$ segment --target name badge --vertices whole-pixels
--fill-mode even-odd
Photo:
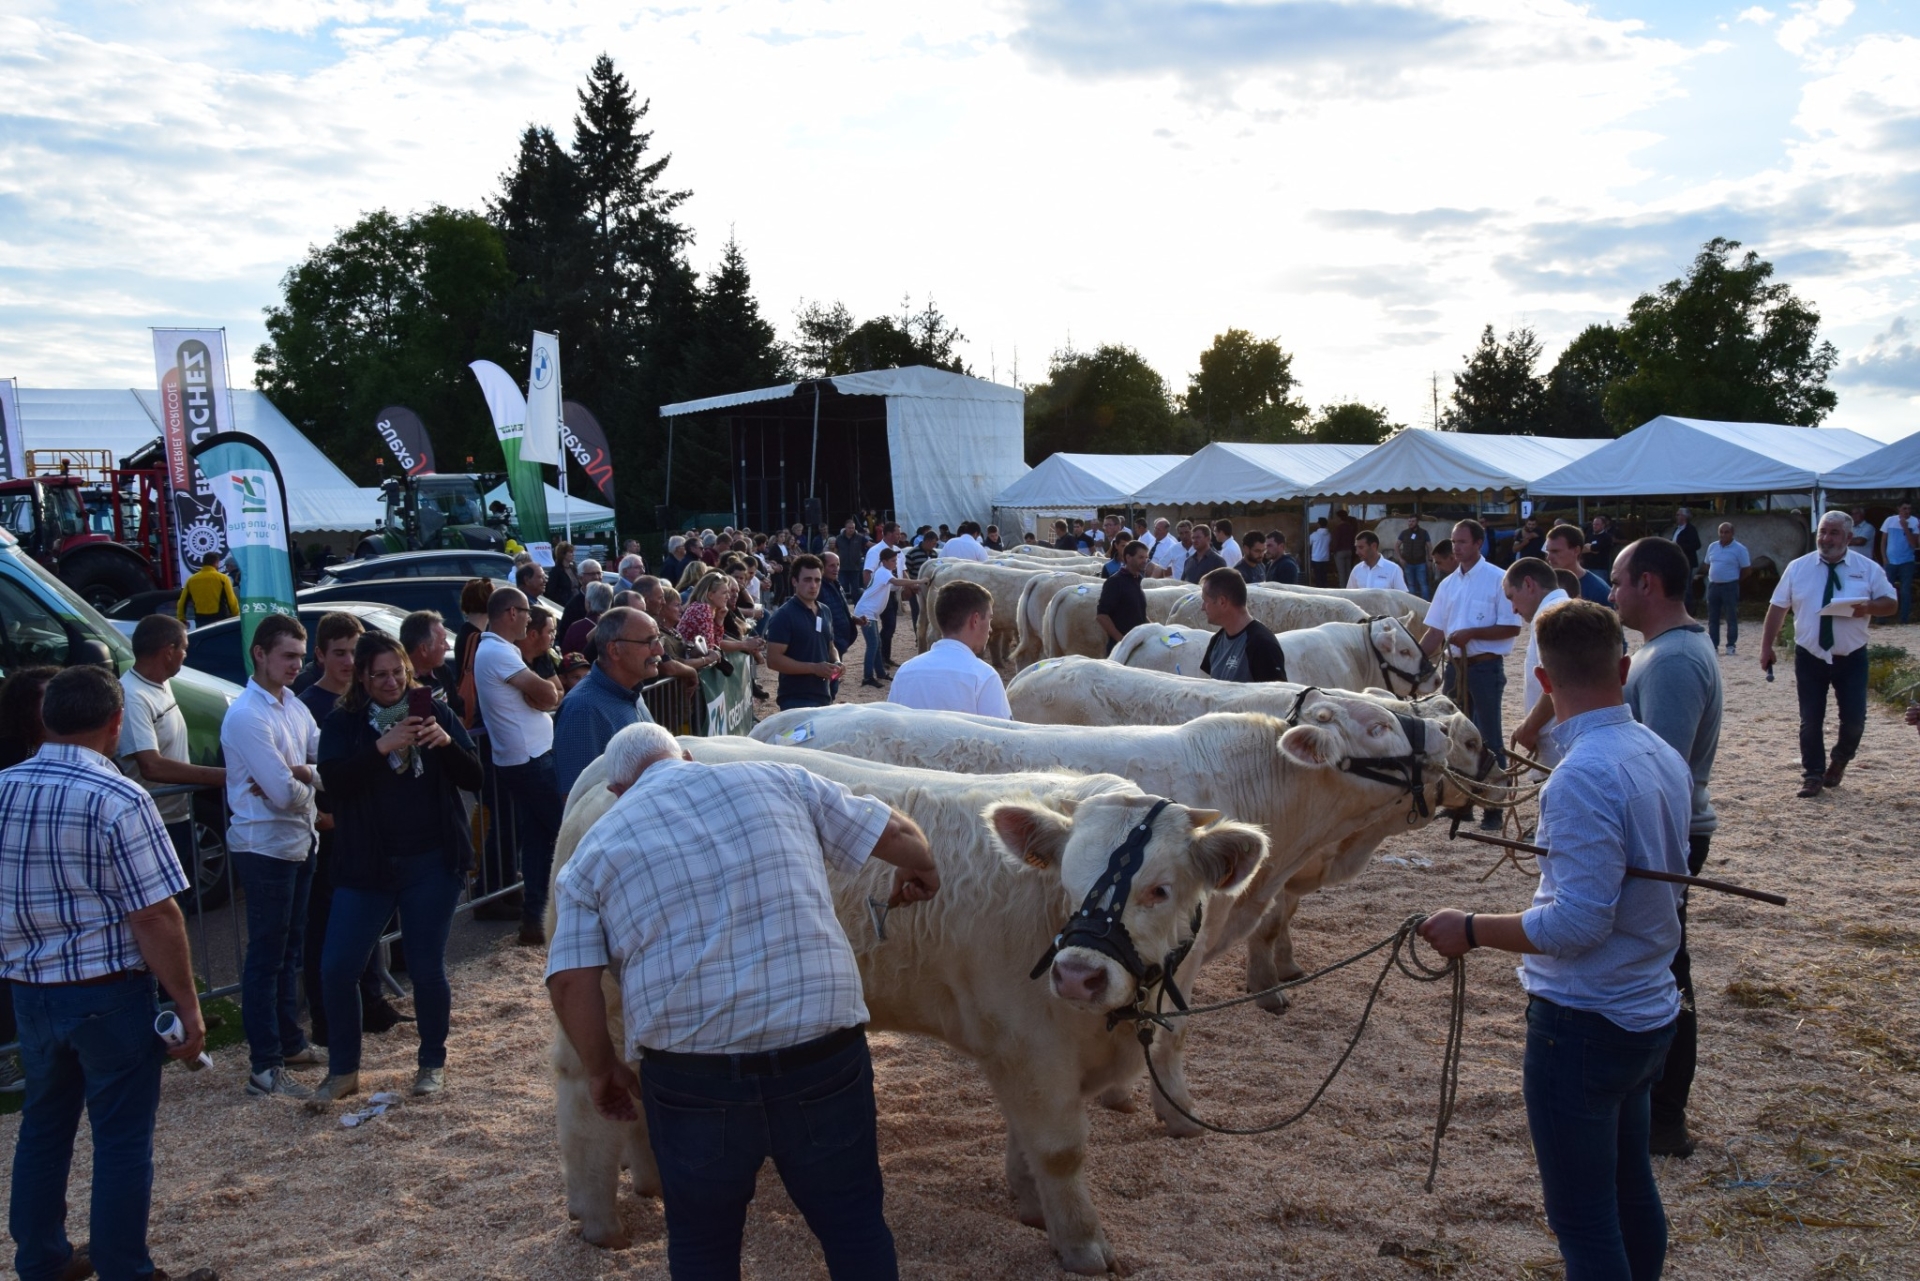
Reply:
[[[824,618],[816,613],[816,633],[824,631]]]

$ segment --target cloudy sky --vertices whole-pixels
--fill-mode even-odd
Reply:
[[[968,336],[967,357],[979,375],[1034,382],[1056,348],[1122,341],[1138,348],[1179,391],[1211,336],[1232,325],[1282,339],[1311,404],[1358,396],[1415,425],[1430,422],[1429,376],[1457,369],[1484,324],[1535,327],[1551,354],[1588,322],[1619,318],[1635,295],[1679,274],[1704,239],[1727,234],[1760,251],[1818,312],[1842,355],[1836,424],[1890,439],[1920,428],[1920,7],[1877,0],[1710,5],[1686,0],[1163,0],[779,0],[653,7],[563,0],[201,0],[191,7],[8,0],[0,30],[0,372],[31,386],[145,385],[153,378],[147,325],[226,325],[241,385],[286,266],[365,210],[479,205],[494,189],[525,123],[546,122],[566,138],[576,89],[595,54],[607,50],[644,96],[674,185],[687,188],[699,268],[737,233],[768,316],[786,332],[801,298],[841,298],[862,317],[931,295]]]

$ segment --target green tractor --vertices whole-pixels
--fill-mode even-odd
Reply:
[[[499,474],[428,473],[422,475],[387,479],[380,485],[385,499],[385,513],[381,528],[364,538],[355,550],[358,557],[431,549],[505,550],[507,539],[515,534],[510,515],[501,503],[489,512],[485,494],[505,479]]]

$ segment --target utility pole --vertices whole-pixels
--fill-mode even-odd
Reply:
[[[1431,398],[1432,408],[1432,425],[1435,430],[1440,430],[1440,416],[1438,396],[1438,378],[1437,371],[1433,371],[1430,375]]]

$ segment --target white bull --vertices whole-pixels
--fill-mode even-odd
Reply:
[[[1410,619],[1380,617],[1361,624],[1333,623],[1275,634],[1285,659],[1288,681],[1325,688],[1359,690],[1382,686],[1397,697],[1420,697],[1437,691],[1442,676],[1422,651],[1409,629]],[[1108,657],[1122,665],[1176,674],[1200,675],[1200,660],[1212,635],[1195,628],[1176,628],[1150,623],[1132,629]]]
[[[1250,587],[1247,606],[1249,613],[1277,634],[1333,622],[1362,623],[1369,615],[1366,610],[1352,601],[1330,595],[1301,593],[1292,588]],[[1164,621],[1174,625],[1193,627],[1208,626],[1200,596],[1197,590],[1181,600]]]
[[[1017,604],[1018,643],[1013,658],[1013,669],[1017,671],[1044,657],[1043,640],[1047,610],[1057,594],[1086,586],[1089,581],[1084,576],[1061,572],[1032,575],[1023,588]]]
[[[1100,594],[1105,584],[1104,580],[1090,584],[1076,584],[1053,593],[1043,614],[1040,632],[1040,657],[1053,657],[1072,653],[1098,658],[1106,653],[1105,635],[1097,623]],[[1189,585],[1157,586],[1150,582],[1142,584],[1148,619],[1158,621],[1168,618],[1179,605],[1190,597],[1197,597],[1197,589]]]
[[[772,760],[798,764],[911,814],[929,838],[942,879],[935,899],[887,914],[877,926],[867,899],[886,899],[889,869],[875,862],[853,877],[830,873],[837,914],[856,950],[872,1027],[933,1036],[979,1062],[1008,1122],[1006,1175],[1022,1221],[1045,1228],[1062,1265],[1077,1273],[1102,1274],[1116,1265],[1082,1175],[1088,1129],[1084,1101],[1098,1093],[1129,1088],[1145,1064],[1130,1027],[1108,1031],[1105,1014],[1134,1002],[1136,980],[1108,956],[1078,946],[1059,951],[1046,987],[1028,978],[1030,969],[1154,801],[1120,777],[1036,773],[978,779],[900,768],[733,739],[687,738],[682,744],[700,761]],[[1194,908],[1208,895],[1235,893],[1265,858],[1266,840],[1255,828],[1175,805],[1158,816],[1122,920],[1141,955],[1159,959],[1184,939]],[[619,1125],[596,1115],[577,1054],[557,1028],[554,1047],[560,1140],[570,1208],[596,1245],[626,1244],[616,1207],[619,1166],[630,1163],[642,1195],[659,1188],[643,1120]],[[607,756],[583,773],[556,850],[556,873],[593,821],[616,803],[606,788]],[[625,1045],[616,984],[610,983],[610,1032]],[[1199,968],[1190,958],[1177,973],[1182,979]]]
[[[1103,727],[1176,726],[1222,712],[1259,713],[1283,718],[1291,713],[1304,687],[1288,683],[1240,683],[1166,674],[1097,660],[1069,658],[1043,663],[1017,676],[1008,689],[1014,719],[1035,724]],[[1268,871],[1291,865],[1277,903],[1253,932],[1248,945],[1248,990],[1257,992],[1302,973],[1293,958],[1290,922],[1303,894],[1357,877],[1382,839],[1425,822],[1402,805],[1382,808],[1378,822],[1358,826],[1344,839],[1308,846],[1297,830],[1268,825],[1274,844]],[[1451,747],[1447,763],[1454,774],[1484,780],[1495,763],[1476,727],[1449,700],[1435,694],[1409,704],[1371,693],[1384,707],[1443,720]],[[1428,812],[1467,804],[1471,798],[1443,776],[1429,776]],[[1277,1012],[1287,1005],[1283,997],[1260,1000],[1261,1007]],[[1228,808],[1240,818],[1253,816]]]
[[[1415,594],[1387,588],[1321,588],[1297,584],[1250,584],[1250,592],[1276,591],[1327,598],[1336,598],[1350,601],[1372,616],[1412,617],[1409,626],[1423,628],[1429,602]]]
[[[937,597],[942,584],[964,579],[985,587],[993,598],[992,622],[988,648],[988,661],[1005,667],[1018,639],[1018,612],[1020,595],[1028,580],[1041,571],[1033,568],[960,560],[945,560],[934,558],[922,565],[920,579],[930,585],[923,590],[923,600],[916,629],[917,652],[925,652],[942,634],[935,617]]]

